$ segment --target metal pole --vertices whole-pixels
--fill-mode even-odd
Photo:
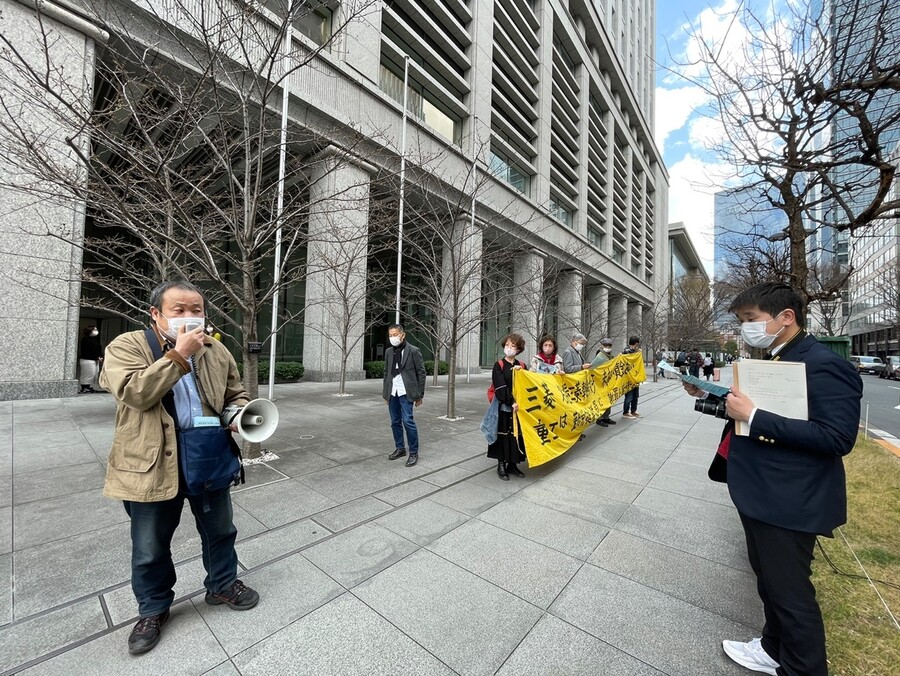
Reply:
[[[400,193],[399,198],[398,249],[396,281],[395,323],[400,324],[401,281],[403,238],[405,194],[404,196],[405,181],[406,157],[405,159],[408,109],[408,92],[409,58],[406,54],[404,60],[403,103],[401,139]]]
[[[274,260],[272,312],[269,368],[268,399],[274,400],[275,367],[277,340],[279,300],[280,292],[278,288],[280,282],[281,268],[282,227],[285,173],[289,98],[290,98],[289,88],[288,63],[291,48],[293,8],[293,0],[288,0],[287,14],[284,39],[284,55],[285,63],[282,84],[282,104],[280,138],[279,155],[279,168],[277,188],[276,233]]]
[[[477,168],[477,116],[473,115],[472,122],[472,189],[470,209],[470,234],[474,234],[476,217]],[[471,354],[472,350],[471,346],[472,330],[470,329],[467,335],[467,347],[466,352],[467,356],[466,381],[467,384],[471,382]],[[468,293],[467,297],[471,304],[472,299]]]

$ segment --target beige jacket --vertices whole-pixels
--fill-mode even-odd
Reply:
[[[139,502],[152,502],[170,499],[176,496],[179,484],[177,446],[174,421],[164,409],[162,398],[190,368],[189,363],[171,349],[159,361],[154,360],[143,330],[118,335],[107,347],[99,383],[112,394],[117,403],[115,430],[108,463],[104,494],[108,497]],[[250,400],[241,383],[235,360],[219,341],[207,339],[205,346],[194,355],[201,387],[214,411],[204,410],[204,415],[218,415],[226,405],[233,403],[242,404]]]

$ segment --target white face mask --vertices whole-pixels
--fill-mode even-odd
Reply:
[[[508,357],[514,357],[518,354],[518,350],[515,348],[505,347],[504,350],[504,354]]]
[[[396,347],[400,345],[403,341],[402,337],[396,336],[390,336],[389,339],[390,344],[394,347]]]
[[[744,322],[740,327],[742,339],[750,346],[764,349],[769,348],[785,327],[783,326],[774,334],[767,333],[767,326],[769,322],[777,318],[780,314],[767,321]]]
[[[90,336],[92,337],[96,337],[99,335],[99,331],[95,329],[90,332]]]
[[[602,350],[606,353],[611,353],[612,349],[611,347],[603,347]]]
[[[584,345],[579,343],[575,343],[573,346],[577,351],[581,351],[583,349]]]
[[[168,330],[160,332],[171,341],[176,341],[178,333],[182,326],[189,324],[194,324],[188,330],[192,330],[205,324],[204,316],[188,316],[169,318],[161,314],[167,320]]]

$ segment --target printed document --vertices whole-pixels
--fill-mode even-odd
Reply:
[[[756,407],[788,418],[808,420],[808,408],[806,374],[806,364],[797,362],[743,359],[733,365],[733,377],[734,387],[747,395]],[[749,436],[749,425],[745,422],[736,422],[735,433],[740,436]]]

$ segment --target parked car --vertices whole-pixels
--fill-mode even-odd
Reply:
[[[860,373],[866,373],[876,375],[880,374],[884,369],[884,363],[878,357],[874,357],[862,355],[851,355],[850,359],[857,367]]]
[[[900,356],[886,356],[884,359],[884,364],[883,368],[879,374],[879,377],[890,379],[900,380]]]

